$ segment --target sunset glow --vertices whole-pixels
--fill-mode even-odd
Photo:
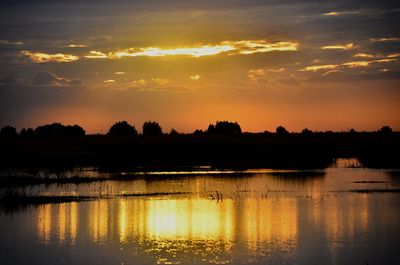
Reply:
[[[0,79],[1,95],[0,126],[13,125],[19,130],[24,127],[36,127],[42,124],[57,121],[68,124],[78,123],[90,134],[104,132],[116,121],[125,120],[139,128],[148,119],[158,121],[166,133],[173,128],[180,132],[190,133],[197,129],[204,129],[212,122],[223,120],[237,121],[244,131],[254,132],[273,131],[280,123],[291,131],[300,131],[306,127],[315,130],[375,130],[385,123],[396,129],[400,128],[398,101],[400,97],[398,86],[400,67],[399,47],[400,35],[394,22],[399,14],[398,9],[380,4],[345,3],[341,6],[331,2],[325,4],[298,2],[283,6],[273,2],[241,1],[229,4],[224,1],[216,3],[174,1],[168,5],[164,2],[119,1],[112,3],[103,0],[95,7],[76,2],[71,5],[39,2],[36,7],[31,3],[4,6],[5,14],[16,14],[2,17],[3,33],[0,39]],[[46,19],[46,25],[31,23],[40,18]],[[24,12],[32,5],[32,13]]]

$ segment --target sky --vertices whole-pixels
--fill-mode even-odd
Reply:
[[[221,120],[237,121],[245,132],[273,131],[279,124],[291,131],[300,131],[304,128],[315,130],[376,130],[386,124],[400,131],[400,1],[357,0],[353,1],[277,0],[207,0],[199,1],[177,0],[100,0],[96,1],[22,0],[18,1],[2,0],[0,4],[0,127],[11,125],[18,129],[56,122],[81,125],[88,133],[105,133],[114,122],[125,120],[134,125],[140,131],[144,121],[151,120],[159,122],[165,132],[173,128],[181,132],[192,132],[196,129],[206,129],[209,124]]]

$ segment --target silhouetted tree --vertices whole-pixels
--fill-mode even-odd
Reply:
[[[179,135],[178,131],[177,131],[173,128],[172,128],[169,134],[172,135]]]
[[[284,127],[282,126],[278,126],[276,129],[276,133],[279,135],[285,135],[289,134],[288,130]]]
[[[18,135],[15,127],[9,126],[4,126],[0,131],[0,136],[3,137],[16,137]]]
[[[195,135],[201,135],[205,133],[203,130],[197,129],[192,133]]]
[[[212,134],[214,133],[219,134],[240,134],[242,133],[240,125],[236,122],[222,121],[217,121],[215,125],[210,124],[207,130],[207,133]]]
[[[44,136],[71,137],[75,137],[84,136],[85,134],[85,130],[81,127],[77,125],[69,126],[71,125],[65,126],[60,123],[54,123],[52,124],[48,124],[40,126],[39,126],[35,129],[34,133],[40,136]]]
[[[380,133],[385,134],[389,134],[393,133],[393,131],[391,127],[386,125],[382,127],[379,131]]]
[[[31,128],[23,128],[20,132],[20,136],[25,137],[30,137],[34,136],[34,130]]]
[[[119,121],[121,122],[116,122],[115,124],[111,126],[107,134],[107,135],[114,136],[130,136],[137,135],[137,131],[134,126],[130,125],[127,121]]]
[[[162,129],[160,125],[157,122],[147,121],[143,124],[143,134],[146,135],[162,135]]]
[[[85,134],[85,130],[81,127],[79,125],[75,125],[71,126],[69,125],[64,127],[66,128],[64,129],[66,137],[67,136],[76,136],[76,137],[80,136],[84,136]]]
[[[216,133],[216,130],[214,125],[212,124],[211,123],[208,127],[207,131],[205,131],[209,134],[213,134]]]
[[[302,130],[301,134],[306,135],[312,135],[313,133],[313,131],[307,128],[306,128]]]

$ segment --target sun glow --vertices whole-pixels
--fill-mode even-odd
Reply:
[[[225,41],[212,45],[212,44],[188,47],[176,47],[170,48],[152,47],[138,48],[136,47],[106,52],[93,50],[81,57],[74,55],[61,53],[53,54],[44,53],[40,52],[22,51],[21,54],[27,57],[36,63],[56,62],[58,63],[75,61],[81,59],[117,59],[125,57],[154,57],[177,56],[201,57],[206,56],[210,56],[222,54],[231,55],[249,55],[257,53],[266,53],[276,51],[298,51],[298,43],[290,41],[273,42],[269,42],[265,40],[241,40],[239,41]],[[79,47],[77,46],[67,46],[70,47]]]
[[[154,47],[136,49],[132,48],[127,50],[122,51],[118,51],[111,54],[118,58],[125,57],[150,56],[148,57],[161,57],[171,55],[185,55],[195,57],[207,56],[214,55],[234,50],[234,47],[228,45],[210,46],[207,45],[205,46],[186,48],[165,49]]]
[[[179,56],[185,56],[196,57],[209,56],[221,54],[234,55],[248,55],[256,53],[264,53],[276,51],[298,51],[298,43],[286,41],[280,42],[269,42],[265,40],[242,40],[240,41],[224,41],[215,45],[205,45],[190,47],[168,48],[151,47],[143,48],[130,48],[117,51],[112,51],[107,54],[102,52],[92,51],[87,55],[85,57],[90,59],[103,58],[115,59],[116,58],[145,56],[150,57]]]

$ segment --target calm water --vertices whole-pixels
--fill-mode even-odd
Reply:
[[[314,172],[275,172],[266,170],[223,174],[216,172],[186,172],[179,176],[172,174],[158,174],[156,181],[141,177],[131,181],[112,181],[82,185],[42,186],[31,188],[30,192],[45,195],[59,194],[112,195],[118,194],[170,192],[170,195],[99,199],[92,201],[42,205],[10,213],[0,212],[0,264],[249,264],[400,264],[399,246],[400,240],[400,193],[359,193],[350,191],[357,189],[388,189],[400,187],[400,178],[398,173],[392,171],[338,167]]]

